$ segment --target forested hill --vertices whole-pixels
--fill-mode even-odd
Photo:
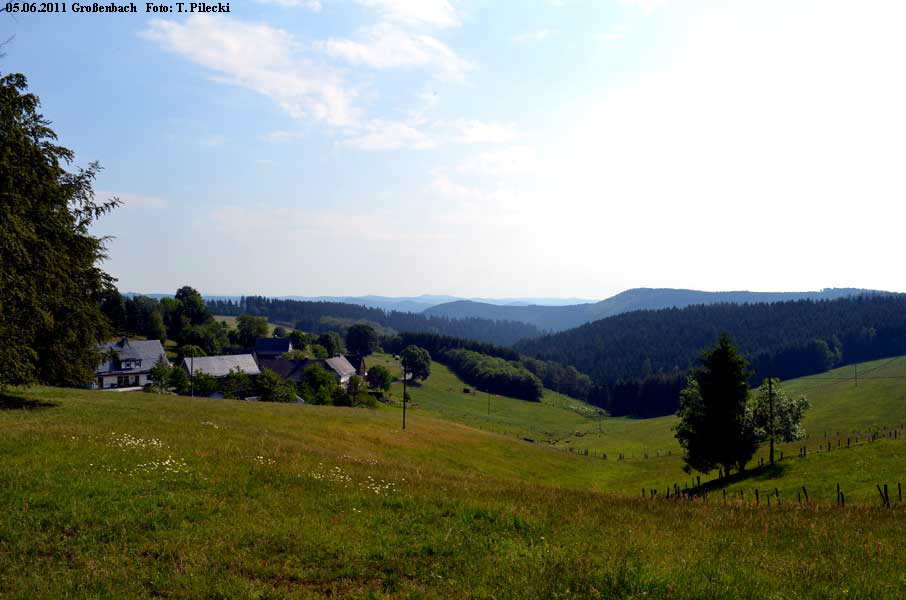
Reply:
[[[823,301],[805,300],[767,304],[722,304],[626,313],[584,325],[575,329],[520,342],[515,348],[524,354],[573,366],[592,377],[597,386],[592,400],[618,414],[654,415],[674,412],[684,373],[694,366],[702,350],[712,345],[721,332],[728,332],[751,363],[755,373],[753,384],[768,375],[784,379],[821,372],[837,366],[906,353],[906,295],[871,295]]]
[[[600,302],[561,306],[504,306],[464,300],[439,304],[424,311],[425,315],[442,316],[453,318],[481,318],[518,321],[531,324],[542,330],[556,332],[576,327],[589,322],[637,310],[654,310],[666,308],[682,308],[693,305],[723,303],[769,303],[798,300],[828,300],[859,295],[887,293],[849,288],[828,289],[812,292],[711,292],[681,289],[665,289],[639,288],[626,291]]]
[[[431,333],[467,339],[502,346],[511,346],[520,340],[537,336],[541,333],[535,326],[521,322],[491,319],[469,318],[460,319],[389,310],[345,303],[301,301],[251,296],[236,301],[224,300],[208,300],[207,305],[214,314],[227,315],[247,314],[266,317],[272,321],[287,323],[305,331],[316,332],[342,329],[355,322],[369,322],[394,331],[420,333]]]

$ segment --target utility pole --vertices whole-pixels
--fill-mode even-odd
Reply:
[[[191,397],[194,397],[194,351],[190,358],[190,362],[191,380],[190,378]]]
[[[403,362],[401,361],[402,372],[403,376],[403,412],[402,429],[405,430],[406,426],[406,416],[407,398],[406,383],[407,375],[405,366]]]
[[[768,377],[769,404],[769,425],[770,429],[769,433],[770,439],[770,464],[774,465],[774,432],[775,428],[774,417],[774,398],[772,382],[772,378]]]
[[[489,391],[486,391],[487,399],[487,412],[488,416],[490,416],[491,404],[491,399],[490,401],[491,396]]]

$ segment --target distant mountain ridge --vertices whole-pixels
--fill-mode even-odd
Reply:
[[[757,292],[743,291],[713,292],[684,289],[660,288],[634,288],[599,302],[560,306],[529,305],[525,306],[513,305],[504,306],[467,300],[459,300],[433,306],[425,310],[423,314],[453,318],[477,318],[518,321],[533,325],[542,330],[556,332],[574,328],[593,321],[637,310],[657,310],[667,308],[684,308],[688,306],[727,303],[741,304],[772,303],[799,300],[830,300],[861,295],[892,294],[887,292],[854,288],[827,288],[820,291],[792,292]]]
[[[483,304],[505,306],[527,306],[531,305],[550,306],[576,305],[590,302],[586,299],[574,298],[539,298],[525,297],[503,298],[474,298],[468,299],[456,296],[423,294],[418,296],[406,297],[397,297],[374,295],[352,296],[303,296],[297,295],[275,296],[274,299],[289,300],[343,303],[403,312],[421,313],[430,308],[438,305],[461,301],[472,301]],[[215,295],[203,294],[204,300],[237,301],[244,296],[232,295]],[[142,295],[158,299],[166,297],[173,297],[173,294],[126,292],[126,296]]]

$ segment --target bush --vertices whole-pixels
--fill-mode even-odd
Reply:
[[[295,386],[291,383],[286,381],[271,369],[266,369],[258,376],[257,385],[260,401],[289,403],[296,401],[296,393]]]

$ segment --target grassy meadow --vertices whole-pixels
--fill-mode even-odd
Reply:
[[[889,378],[853,381],[807,379],[787,383],[788,392],[806,391],[811,399],[809,454],[732,484],[727,504],[717,488],[704,500],[672,502],[641,498],[641,488],[661,488],[684,477],[667,418],[648,421],[603,418],[580,403],[550,393],[538,404],[492,396],[490,417],[485,394],[462,394],[463,383],[435,362],[431,379],[412,390],[414,405],[404,432],[397,406],[369,410],[44,388],[13,391],[0,400],[0,597],[19,598],[465,598],[663,597],[668,598],[894,598],[906,595],[904,511],[893,493],[893,509],[881,509],[874,483],[894,483],[905,470],[903,440],[886,439],[836,449],[837,434],[893,425],[904,416],[906,387]],[[893,378],[906,371],[906,359],[861,365],[859,370]],[[780,489],[781,506],[753,505],[753,489],[769,490]],[[674,448],[669,456],[640,458],[633,448]],[[847,494],[847,508],[835,507],[833,487],[838,481]],[[593,452],[608,452],[608,460],[562,449],[583,444]],[[794,489],[808,485],[813,502],[799,505]],[[816,452],[826,429],[834,447],[831,452]],[[612,454],[625,451],[633,457],[617,461]]]

